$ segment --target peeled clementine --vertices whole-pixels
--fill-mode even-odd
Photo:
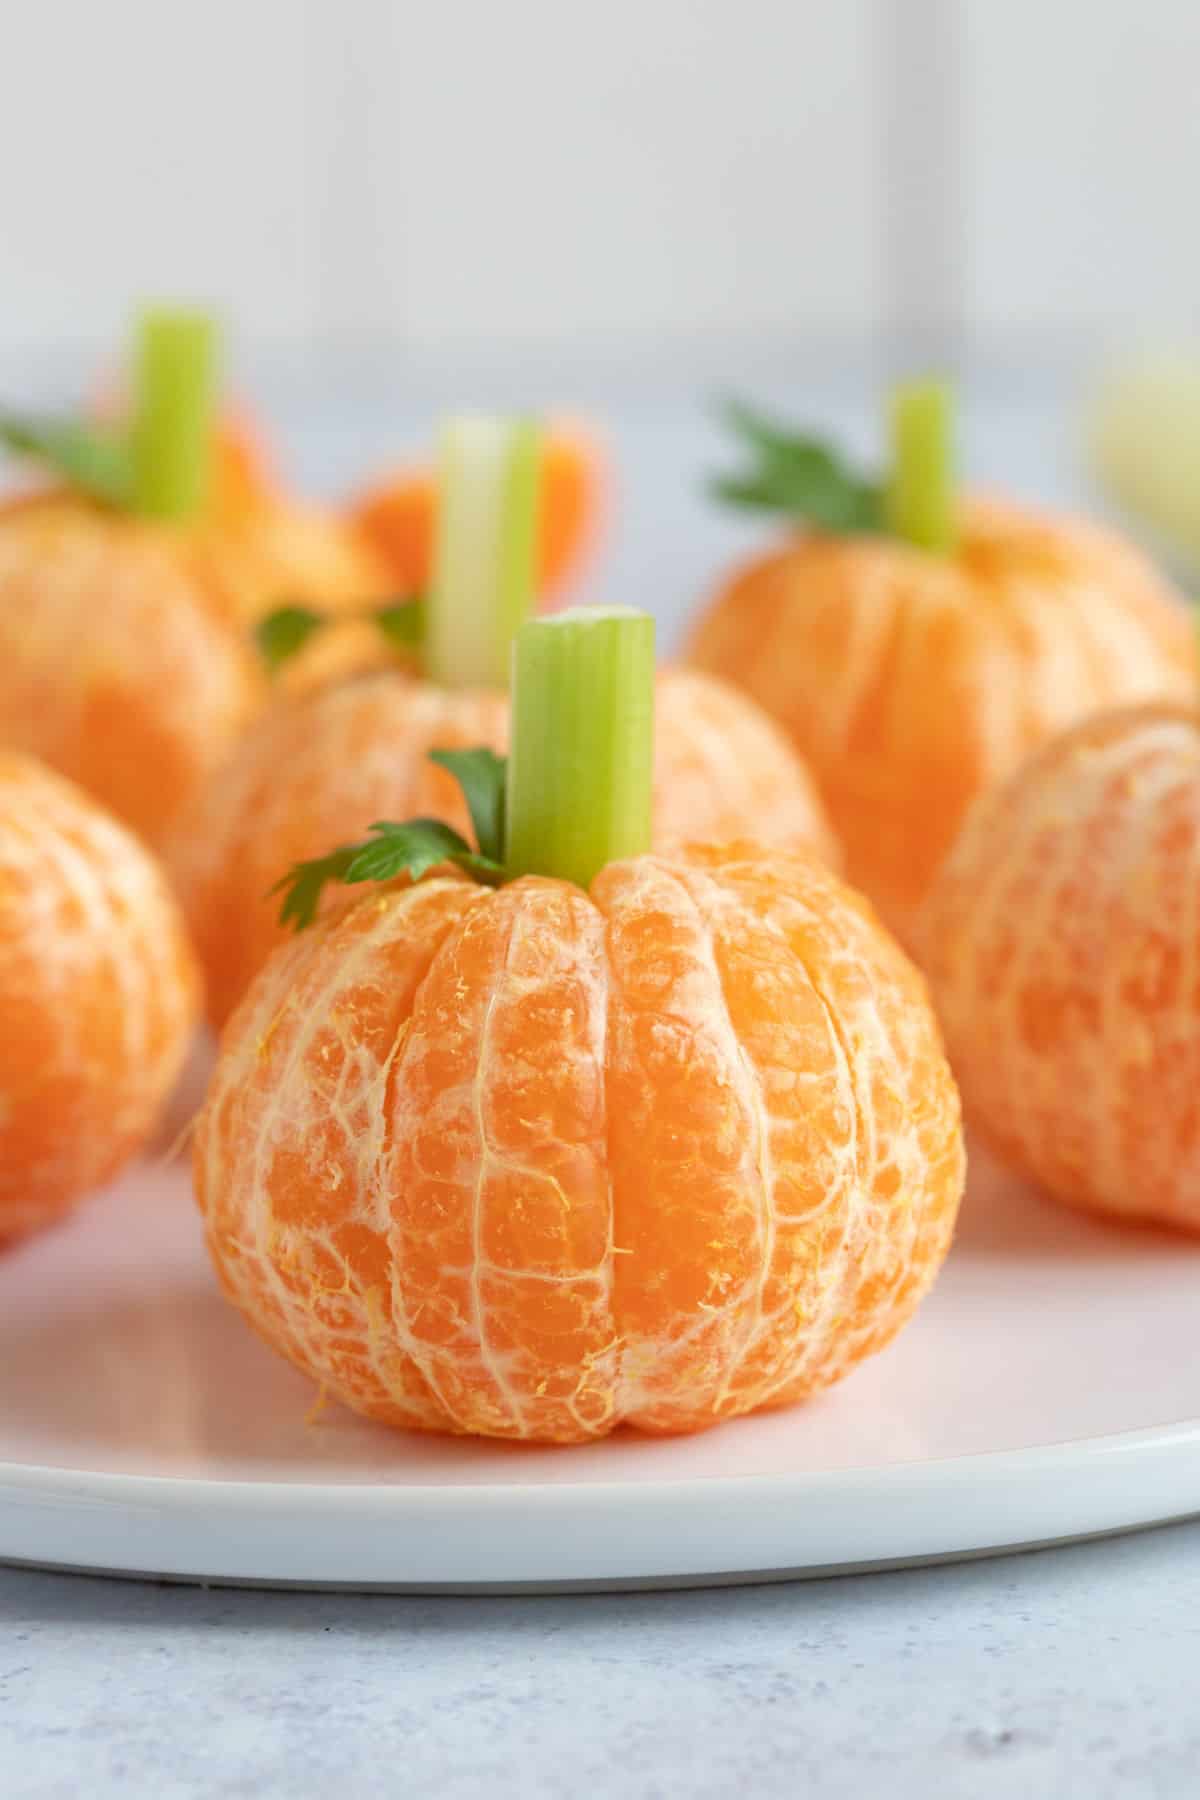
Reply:
[[[0,1240],[49,1222],[108,1179],[146,1142],[179,1072],[195,1020],[199,983],[181,919],[157,864],[138,842],[77,788],[26,757],[5,750],[0,753]]]
[[[562,421],[547,431],[542,449],[542,481],[539,510],[538,590],[544,595],[556,594],[575,575],[596,533],[607,484],[603,452],[593,435]],[[365,541],[386,564],[399,593],[424,593],[431,583],[437,504],[436,482],[431,470],[417,466],[395,470],[351,503],[347,513]]]
[[[395,1426],[564,1444],[597,1438],[623,1422],[657,1434],[697,1431],[738,1414],[803,1401],[888,1342],[910,1317],[946,1255],[964,1175],[958,1103],[921,980],[863,903],[812,857],[744,844],[640,857],[605,868],[590,890],[531,876],[492,892],[455,877],[384,887],[323,920],[269,960],[230,1025],[195,1140],[195,1177],[209,1247],[225,1292],[269,1343],[354,1409]]]
[[[321,689],[372,672],[386,670],[420,678],[421,660],[419,647],[408,651],[390,643],[370,616],[354,616],[349,610],[344,616],[329,616],[315,633],[272,674],[275,695],[294,699],[313,694]]]
[[[180,823],[169,859],[205,969],[213,1021],[223,1022],[268,954],[284,935],[270,888],[291,864],[319,854],[338,840],[360,835],[377,819],[433,814],[465,833],[470,828],[456,782],[427,760],[429,749],[485,745],[503,751],[508,738],[508,702],[498,693],[445,691],[394,671],[370,673],[276,707],[247,734],[228,764]],[[723,683],[693,672],[668,670],[659,676],[654,806],[656,842],[736,837],[752,827],[768,842],[810,845],[832,860],[838,854],[811,778],[782,735],[748,700]]]
[[[182,820],[170,847],[169,862],[205,972],[208,1006],[214,1023],[222,1024],[273,947],[285,934],[278,922],[279,902],[269,891],[290,866],[368,828],[377,818],[434,815],[466,833],[470,826],[457,783],[427,758],[431,747],[505,746],[508,703],[499,693],[446,690],[388,671],[372,673],[269,710],[245,737],[228,764]]]
[[[278,498],[283,488],[264,434],[247,408],[225,406],[214,433],[214,507],[221,516],[231,518]]]
[[[187,535],[61,493],[26,498],[0,512],[0,741],[35,754],[80,784],[153,843],[159,842],[225,756],[262,699],[262,676],[242,636],[223,615],[219,598]]]
[[[769,716],[729,683],[691,669],[669,668],[660,672],[656,687],[656,744],[654,798],[655,841],[659,846],[680,840],[723,842],[753,833],[757,841],[770,845],[806,846],[837,868],[842,854],[830,827],[814,781],[805,764]]]
[[[1184,609],[1144,558],[1117,536],[1090,524],[978,499],[964,505],[958,551],[942,558],[885,537],[805,535],[750,564],[724,585],[694,630],[689,659],[740,684],[784,726],[812,769],[846,855],[846,870],[902,935],[910,934],[913,916],[974,798],[1060,729],[1107,706],[1151,698],[1187,698],[1195,679],[1195,651]]]
[[[235,517],[222,517],[197,536],[195,552],[231,620],[250,625],[285,604],[300,603],[335,614],[388,598],[394,585],[384,561],[329,508],[283,498],[273,503],[248,507]]]
[[[1147,705],[1097,716],[1046,747],[1003,787],[979,802],[937,880],[919,924],[922,952],[969,1113],[1012,1165],[1072,1205],[1130,1219],[1154,1219],[1200,1231],[1200,718],[1185,709]]]

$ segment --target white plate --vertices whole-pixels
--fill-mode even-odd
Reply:
[[[895,1347],[808,1408],[733,1424],[689,1440],[644,1440],[628,1434],[578,1450],[545,1450],[387,1433],[333,1406],[313,1421],[311,1386],[263,1347],[217,1296],[182,1167],[139,1170],[65,1226],[0,1259],[0,1557],[102,1571],[236,1582],[465,1587],[728,1580],[965,1554],[1114,1530],[1200,1510],[1200,1246],[1161,1234],[1101,1228],[1031,1197],[976,1155],[970,1196],[956,1248],[931,1300]]]

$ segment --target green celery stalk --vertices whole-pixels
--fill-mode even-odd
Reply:
[[[625,608],[582,609],[527,622],[517,636],[513,654],[511,745],[508,770],[506,870],[510,878],[530,872],[567,880],[586,888],[606,863],[646,852],[651,844],[651,805],[654,751],[655,624],[648,614]]]
[[[431,680],[450,687],[507,686],[513,637],[534,606],[541,449],[541,430],[531,421],[468,415],[449,421],[442,431],[439,460],[439,498],[433,574],[426,615],[426,670]]]
[[[134,361],[134,412],[131,435],[135,509],[148,517],[183,522],[193,518],[206,505],[211,485],[212,445],[218,353],[218,330],[212,315],[196,309],[157,307],[146,309],[138,323]]]
[[[885,491],[885,514],[890,531],[926,551],[948,554],[954,550],[957,539],[957,489],[953,443],[954,402],[950,385],[932,380],[899,384],[892,392],[890,406],[892,464]]]

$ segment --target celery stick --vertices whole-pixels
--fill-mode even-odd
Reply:
[[[580,609],[527,623],[517,635],[513,656],[513,707],[508,783],[506,868],[510,877],[534,872],[587,886],[608,862],[643,853],[650,848],[654,722],[654,624],[649,615],[630,609]]]
[[[953,445],[954,400],[948,384],[931,381],[899,384],[892,392],[890,410],[892,465],[886,488],[885,509],[889,530],[912,544],[932,552],[951,553],[957,537],[957,501]]]
[[[183,522],[195,516],[205,505],[210,490],[218,340],[216,323],[208,313],[193,309],[156,307],[146,310],[139,321],[135,354],[134,411],[131,439],[136,510],[148,516]]]
[[[507,686],[513,636],[533,608],[541,443],[539,428],[531,421],[484,417],[461,417],[444,426],[440,447],[438,523],[432,585],[426,609],[426,670],[431,680],[450,687]]]

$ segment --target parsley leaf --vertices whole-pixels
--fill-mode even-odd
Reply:
[[[444,861],[449,861],[487,881],[490,876],[502,877],[503,869],[490,858],[477,854],[462,836],[442,821],[430,818],[419,818],[399,824],[388,821],[375,822],[369,829],[376,835],[361,844],[341,879],[348,884],[371,881],[386,881],[406,872],[414,882]]]
[[[283,605],[259,622],[255,630],[257,646],[273,675],[299,652],[315,633],[340,620],[361,619],[374,624],[391,647],[411,650],[423,644],[425,632],[425,612],[423,598],[388,602],[382,607],[359,613],[325,613],[299,605]]]
[[[729,401],[722,410],[727,423],[742,442],[750,460],[740,473],[716,478],[711,485],[716,497],[740,507],[780,512],[822,530],[838,533],[877,532],[885,530],[883,483],[859,474],[831,448],[815,438],[795,434],[739,401]]]
[[[401,823],[380,820],[369,827],[372,837],[336,849],[324,857],[295,864],[269,892],[284,894],[279,921],[302,930],[313,922],[324,887],[333,881],[348,885],[390,880],[406,872],[414,882],[442,863],[451,862],[487,885],[499,885],[505,877],[501,864],[472,850],[467,841],[441,820],[420,818]]]
[[[31,416],[4,414],[0,416],[0,442],[12,452],[43,463],[73,487],[106,504],[124,508],[133,504],[133,463],[127,444],[113,433],[77,420],[36,418]]]
[[[326,615],[300,605],[284,605],[262,619],[255,628],[255,638],[259,651],[273,674],[302,649],[312,636],[328,622]]]
[[[431,750],[428,759],[447,770],[457,781],[466,800],[480,852],[486,858],[498,864],[502,862],[505,851],[507,780],[507,759],[497,755],[489,748]]]
[[[306,928],[314,919],[323,889],[327,883],[343,881],[361,845],[349,845],[338,848],[324,857],[294,864],[284,876],[267,891],[270,896],[280,893],[285,895],[279,916],[280,925],[292,925],[297,931]]]
[[[419,648],[424,644],[426,629],[425,604],[423,597],[415,596],[406,600],[391,602],[377,609],[373,615],[373,621],[390,644],[403,649]]]

